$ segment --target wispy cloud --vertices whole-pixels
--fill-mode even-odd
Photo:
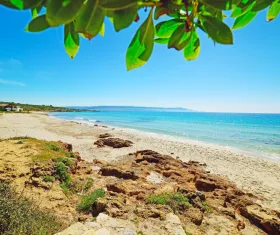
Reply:
[[[0,78],[0,84],[9,85],[23,86],[21,87],[25,86],[27,86],[23,83],[15,81],[5,80]]]
[[[13,65],[20,66],[22,65],[22,62],[19,60],[12,58],[7,62]]]

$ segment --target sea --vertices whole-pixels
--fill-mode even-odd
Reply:
[[[254,156],[280,161],[280,114],[255,114],[233,113],[192,112],[192,111],[180,109],[155,109],[143,108],[101,107],[97,108],[98,112],[65,112],[51,113],[50,116],[62,119],[85,123],[92,125],[96,124],[122,128],[132,129],[148,133],[153,133],[191,140],[199,141],[205,143],[221,146]]]

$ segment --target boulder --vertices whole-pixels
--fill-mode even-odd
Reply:
[[[100,139],[93,143],[98,146],[96,147],[100,147],[109,146],[115,148],[119,148],[128,147],[132,146],[133,143],[132,142],[128,140],[124,140],[119,138],[107,138],[103,139]]]
[[[195,183],[196,188],[201,191],[208,192],[214,191],[217,187],[216,183],[208,180],[206,179],[197,179]]]

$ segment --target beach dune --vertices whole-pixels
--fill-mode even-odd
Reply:
[[[108,162],[117,160],[127,154],[141,150],[149,149],[178,158],[184,161],[196,161],[206,165],[206,169],[213,173],[221,175],[227,178],[234,183],[240,188],[246,191],[251,192],[258,196],[261,204],[265,207],[272,209],[280,210],[280,162],[244,155],[222,147],[213,145],[154,134],[116,128],[100,126],[91,126],[84,124],[56,119],[43,113],[39,114],[5,114],[0,116],[0,138],[3,139],[18,136],[27,136],[39,139],[51,140],[55,141],[59,140],[73,144],[73,150],[79,152],[82,158],[88,161],[95,159],[104,160]],[[133,142],[132,146],[124,148],[113,148],[109,147],[99,148],[93,143],[99,139],[99,134],[109,133],[113,137],[129,140]]]

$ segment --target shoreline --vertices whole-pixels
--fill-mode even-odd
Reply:
[[[236,153],[228,149],[193,143],[171,139],[164,139],[154,135],[141,135],[137,130],[132,133],[123,129],[98,126],[92,126],[85,124],[79,124],[75,122],[51,117],[44,114],[10,114],[0,116],[0,138],[7,138],[15,136],[28,136],[40,139],[51,140],[55,141],[59,140],[73,144],[74,151],[80,152],[81,157],[89,162],[95,159],[104,160],[108,162],[116,161],[126,155],[140,150],[149,149],[178,158],[186,162],[191,160],[206,164],[206,169],[212,173],[224,176],[234,183],[240,188],[248,192],[252,192],[260,198],[260,203],[266,207],[280,210],[280,162],[258,158]],[[134,143],[132,147],[118,149],[114,149],[109,147],[102,148],[98,148],[93,143],[97,140],[99,134],[108,133],[115,137],[132,141]]]
[[[73,120],[64,119],[60,117],[50,115],[50,113],[46,113],[49,117],[68,122],[73,122],[79,124],[85,124],[89,126],[93,126],[97,124],[100,126],[105,125],[109,128],[112,128],[119,131],[127,132],[131,134],[140,135],[150,137],[152,137],[164,140],[169,141],[179,142],[193,145],[197,145],[205,147],[213,148],[217,148],[221,150],[233,152],[233,153],[238,154],[245,155],[253,158],[257,158],[280,163],[280,154],[266,152],[254,152],[249,150],[245,150],[237,147],[221,145],[217,143],[213,143],[181,137],[165,134],[152,132],[125,127],[113,126],[102,121],[98,124],[98,122],[93,122],[81,120],[77,120],[73,119]]]

